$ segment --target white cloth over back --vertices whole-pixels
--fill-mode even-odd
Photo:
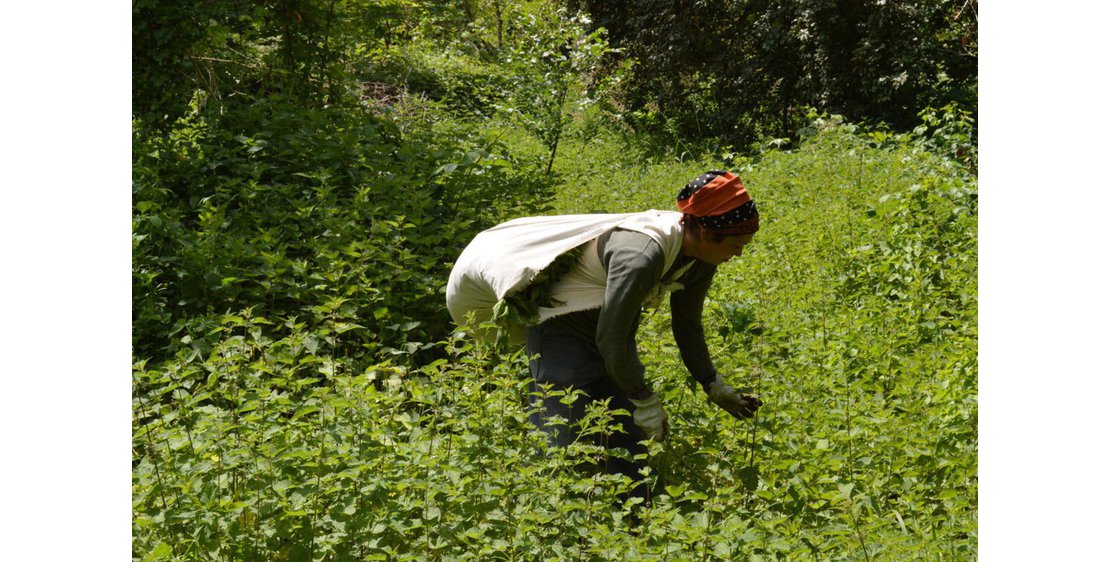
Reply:
[[[453,320],[461,326],[468,325],[468,318],[476,325],[490,319],[494,305],[506,296],[525,287],[560,255],[576,247],[589,243],[575,268],[563,276],[553,288],[552,297],[564,303],[554,308],[540,308],[540,322],[561,314],[601,307],[605,295],[606,273],[597,256],[596,239],[606,232],[618,228],[642,232],[660,244],[665,256],[664,272],[668,271],[681,252],[682,239],[681,212],[651,210],[640,213],[569,215],[529,217],[512,220],[479,233],[464,250],[453,267],[447,286],[447,305]],[[660,280],[655,297],[682,286]]]

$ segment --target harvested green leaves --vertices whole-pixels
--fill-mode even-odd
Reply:
[[[510,334],[516,330],[539,323],[539,309],[554,307],[565,303],[552,297],[552,289],[561,278],[575,268],[582,254],[585,245],[581,245],[562,254],[535,276],[529,284],[507,295],[493,306],[491,320],[498,326],[496,337],[499,346],[507,347],[510,342]]]

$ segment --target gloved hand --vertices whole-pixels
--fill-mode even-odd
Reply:
[[[720,407],[733,416],[739,419],[752,417],[756,411],[763,403],[758,397],[740,394],[737,390],[723,382],[719,376],[707,387],[708,400]]]
[[[630,397],[631,402],[636,406],[633,416],[634,423],[646,433],[648,437],[655,441],[660,442],[664,441],[668,432],[668,417],[661,404],[656,394],[652,393],[646,398],[638,400]]]

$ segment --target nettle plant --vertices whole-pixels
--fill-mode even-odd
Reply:
[[[343,321],[347,329],[332,336],[349,353],[374,361],[380,356],[412,357],[413,350],[423,350],[416,362],[427,362],[432,342],[442,339],[449,331],[441,294],[451,264],[469,238],[506,217],[542,210],[550,184],[534,171],[523,171],[497,136],[464,131],[451,135],[403,135],[397,123],[363,109],[336,107],[309,111],[276,98],[230,109],[221,117],[196,107],[163,136],[135,130],[133,241],[133,342],[136,357],[163,360],[184,343],[201,355],[209,353],[214,342],[211,334],[221,313],[246,309],[265,310],[268,317],[296,315],[309,329]]]
[[[617,555],[619,546],[594,530],[605,529],[613,538],[627,531],[631,511],[645,508],[622,500],[632,484],[627,478],[606,475],[595,467],[605,450],[587,438],[565,449],[545,450],[543,436],[529,425],[524,358],[519,354],[506,358],[476,344],[456,339],[444,343],[454,361],[439,360],[415,371],[386,363],[352,374],[349,359],[327,353],[304,333],[273,341],[265,336],[266,319],[241,315],[224,317],[212,355],[200,362],[185,353],[156,370],[137,362],[134,372],[134,553],[142,559],[311,560],[380,559],[558,559]],[[618,426],[607,409],[596,407],[581,423],[581,433],[601,441]]]
[[[528,421],[527,360],[520,351],[506,354],[456,334],[435,344],[440,359],[421,365],[405,348],[374,360],[342,343],[350,320],[340,301],[324,302],[313,322],[247,310],[214,318],[206,331],[207,347],[184,346],[162,363],[135,362],[133,377],[133,557],[148,560],[565,560],[569,559],[796,560],[969,559],[976,557],[977,512],[975,186],[907,137],[877,144],[840,126],[829,126],[792,151],[770,151],[744,177],[760,203],[766,225],[741,259],[720,268],[706,306],[707,335],[717,368],[729,382],[760,394],[766,404],[753,420],[737,421],[707,403],[700,388],[692,386],[671,339],[666,308],[645,317],[638,340],[642,358],[673,423],[668,442],[651,445],[646,457],[653,501],[645,504],[623,499],[632,482],[596,469],[606,435],[616,430],[613,414],[596,407],[581,425],[586,438],[566,449],[549,449]]]

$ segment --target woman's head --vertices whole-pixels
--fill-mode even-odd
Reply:
[[[682,223],[692,224],[714,236],[744,235],[757,233],[759,226],[759,215],[755,205],[739,177],[727,171],[711,170],[687,184],[677,196],[676,205],[683,214]]]
[[[738,177],[726,171],[712,170],[700,176],[685,186],[678,195],[676,205],[683,214],[684,235],[683,248],[687,254],[716,265],[742,254],[744,247],[750,242],[759,228],[759,216],[754,202]]]

